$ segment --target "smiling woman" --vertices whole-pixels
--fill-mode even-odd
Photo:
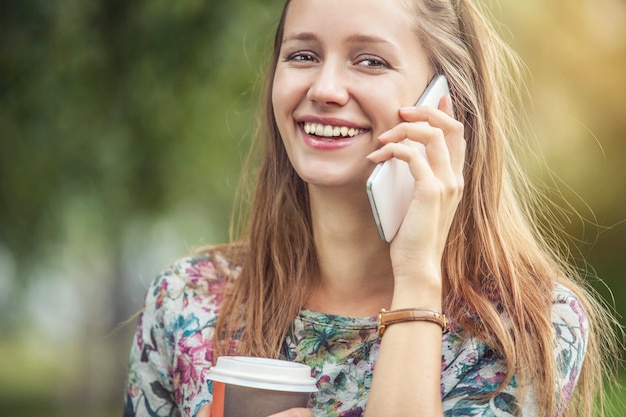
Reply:
[[[336,187],[342,184],[362,185],[371,171],[371,164],[365,157],[380,146],[377,136],[401,122],[397,109],[401,107],[413,105],[432,76],[434,71],[414,34],[414,23],[406,9],[396,2],[384,3],[372,1],[365,7],[357,2],[332,2],[304,1],[291,3],[282,30],[272,89],[272,102],[277,126],[294,169],[309,186],[331,184]],[[304,131],[304,125],[315,125],[315,130]],[[349,134],[332,135],[336,129],[340,134],[342,129]],[[390,25],[381,22],[395,22]]]
[[[168,267],[151,285],[132,349],[125,416],[209,416],[214,387],[206,376],[218,357],[233,354],[276,358],[305,363],[311,367],[319,390],[311,395],[308,409],[291,409],[275,416],[536,416],[589,416],[616,351],[610,317],[587,291],[574,270],[539,231],[531,199],[531,188],[508,149],[514,131],[512,109],[504,96],[515,60],[471,0],[288,0],[277,29],[259,135],[251,155],[263,155],[246,234],[230,243],[207,248]],[[394,158],[407,163],[415,184],[409,208],[391,245],[379,238],[364,186],[376,163]],[[441,99],[436,107],[412,107],[436,73],[447,77],[451,94]],[[423,144],[424,155],[406,142]]]

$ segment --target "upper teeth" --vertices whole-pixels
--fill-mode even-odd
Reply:
[[[316,123],[304,122],[304,131],[308,134],[312,134],[317,136],[332,137],[342,136],[343,137],[351,137],[355,136],[363,131],[360,129],[343,126],[339,126],[325,125]]]

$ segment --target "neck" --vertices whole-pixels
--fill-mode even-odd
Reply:
[[[369,316],[377,314],[381,307],[388,307],[393,291],[393,279],[389,254],[389,245],[379,238],[365,192],[352,192],[344,190],[322,191],[310,187],[312,224],[320,270],[319,284],[309,298],[307,308],[328,313],[349,316]]]

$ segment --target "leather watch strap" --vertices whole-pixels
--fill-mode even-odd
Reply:
[[[387,326],[398,323],[409,321],[427,321],[441,325],[442,331],[446,331],[448,323],[444,314],[430,310],[418,309],[403,309],[388,311],[382,308],[378,317],[378,326],[379,336],[383,335]]]

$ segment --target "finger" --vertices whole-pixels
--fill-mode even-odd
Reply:
[[[455,118],[454,114],[454,110],[452,102],[451,97],[450,95],[446,95],[440,100],[439,104],[438,109],[442,111],[452,118]]]
[[[378,163],[383,162],[392,158],[397,158],[409,162],[413,159],[418,159],[419,149],[413,146],[409,146],[405,144],[392,142],[385,145],[369,154],[367,157],[371,162]]]
[[[465,137],[465,132],[464,125],[456,119],[452,99],[450,95],[446,95],[440,100],[439,109],[455,120],[449,130],[451,137],[455,137],[459,140],[455,143],[449,142],[448,147],[455,148],[450,150],[451,160],[452,165],[461,176],[462,178],[462,171],[464,167],[467,143]],[[455,136],[455,131],[457,132]]]
[[[378,138],[381,143],[385,144],[393,142],[400,142],[408,138],[413,141],[421,143],[426,147],[428,144],[428,137],[432,134],[431,130],[432,128],[428,123],[424,122],[405,121],[398,124],[387,131],[382,133]]]
[[[314,417],[314,415],[311,410],[304,408],[293,408],[288,410],[268,416],[269,417]]]
[[[408,122],[426,122],[432,127],[439,128],[443,133],[446,145],[450,158],[450,162],[455,172],[461,173],[465,163],[466,141],[464,135],[464,125],[460,122],[451,116],[454,112],[450,97],[446,96],[441,100],[439,109],[435,109],[431,107],[405,107],[400,109],[400,116]]]
[[[442,100],[439,108],[436,108],[428,106],[422,106],[418,107],[412,106],[401,107],[399,110],[399,115],[404,121],[411,122],[426,122],[432,126],[438,127],[445,131],[453,131],[456,120],[452,115],[453,112],[451,103],[448,103],[448,99],[446,95]]]
[[[379,138],[383,144],[390,144],[408,139],[411,141],[419,143],[425,146],[425,150],[428,161],[433,171],[439,176],[448,176],[452,175],[451,161],[449,151],[443,131],[437,127],[433,127],[426,123],[402,122],[383,134]],[[409,147],[406,143],[402,146]],[[381,152],[379,155],[385,154]],[[389,149],[396,149],[394,147]],[[402,156],[396,156],[401,158]]]
[[[200,411],[196,414],[196,417],[211,417],[211,403],[209,403],[201,407]]]
[[[415,179],[425,179],[433,175],[433,172],[429,165],[428,161],[424,157],[420,149],[414,146],[411,146],[401,143],[390,142],[367,156],[367,157],[371,162],[378,163],[395,158],[399,159],[408,163],[411,173]]]

